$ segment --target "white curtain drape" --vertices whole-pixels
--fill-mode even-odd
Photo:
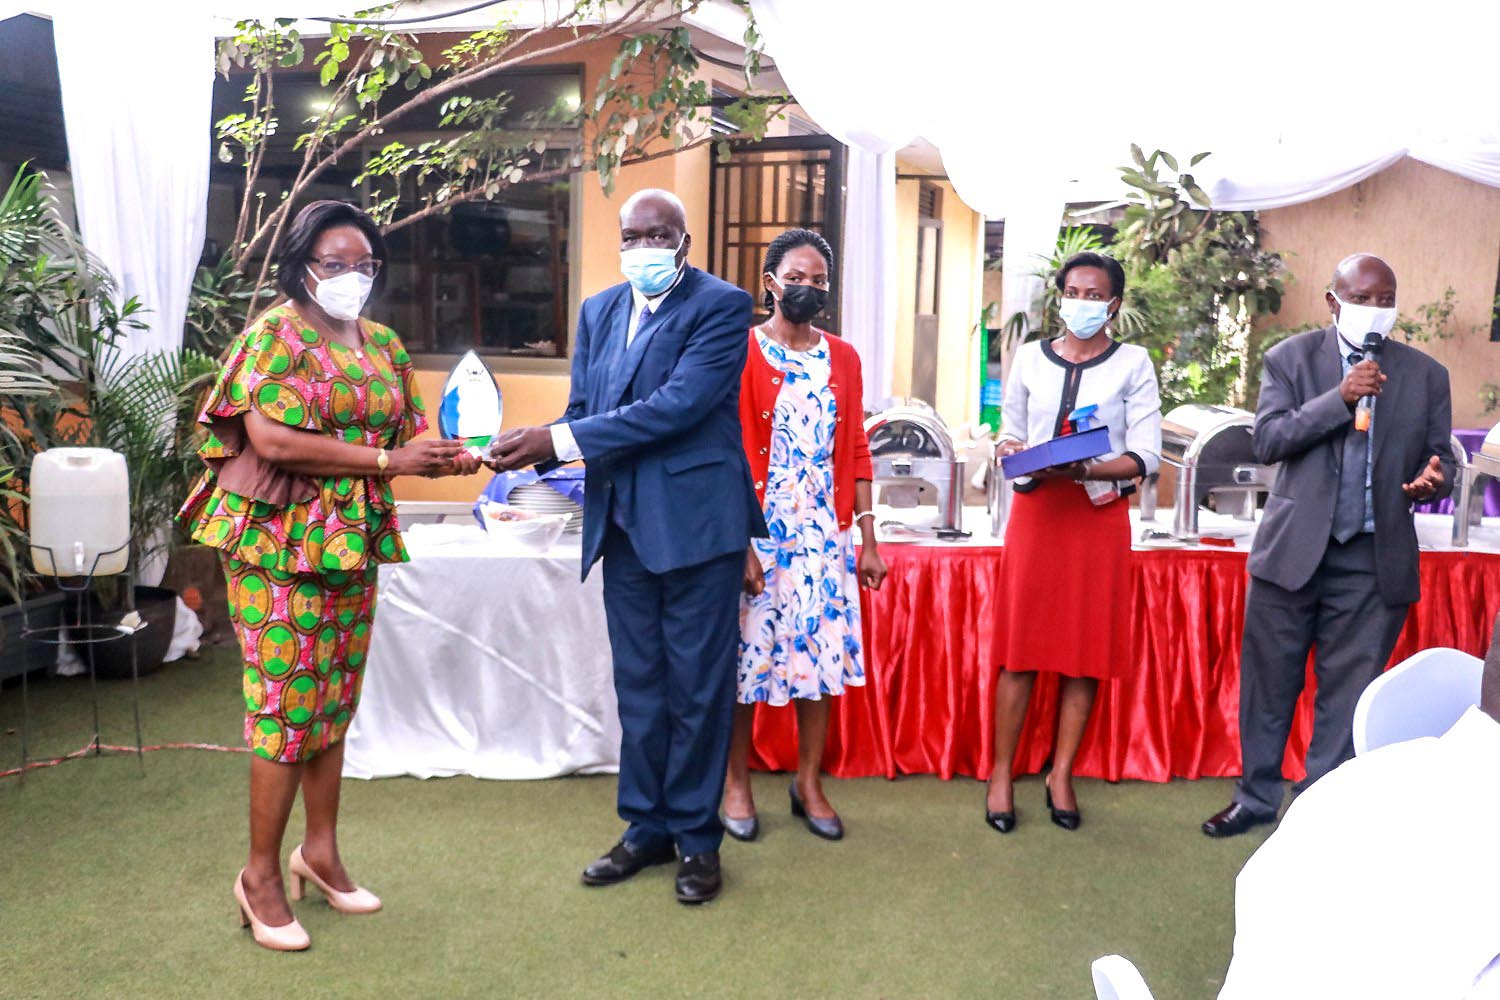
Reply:
[[[843,246],[834,248],[842,267],[839,275],[843,335],[860,353],[865,375],[865,404],[874,407],[892,394],[897,289],[898,285],[895,216],[896,151],[918,137],[920,91],[905,74],[879,70],[912,41],[909,34],[897,40],[880,8],[885,0],[872,0],[858,17],[850,7],[836,2],[811,4],[797,0],[750,0],[757,23],[785,83],[804,111],[832,136],[849,147],[846,181]],[[829,59],[829,39],[838,38],[839,59]],[[848,87],[851,71],[860,80],[858,89]]]
[[[839,290],[843,337],[859,352],[864,372],[864,401],[867,408],[877,408],[893,393],[893,335],[896,312],[895,154],[874,154],[856,146],[848,150],[843,238],[841,254],[842,272],[834,275]]]
[[[186,4],[160,17],[129,4],[57,4],[52,13],[69,157],[80,230],[86,244],[117,280],[121,301],[137,296],[147,311],[140,316],[147,328],[131,332],[126,351],[135,355],[180,347],[189,291],[204,241],[211,140],[214,39],[210,18]]]

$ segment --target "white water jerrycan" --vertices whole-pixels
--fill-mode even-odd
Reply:
[[[30,480],[30,535],[32,563],[39,574],[60,577],[117,575],[126,571],[129,557],[129,481],[124,456],[102,448],[53,448],[34,456]]]

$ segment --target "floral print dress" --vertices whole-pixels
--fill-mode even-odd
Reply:
[[[830,383],[831,363],[826,339],[807,352],[792,352],[757,330],[756,340],[768,363],[784,374],[775,409],[764,504],[769,538],[751,540],[765,574],[766,588],[760,596],[742,598],[740,655],[736,694],[741,703],[765,702],[779,707],[791,700],[841,695],[848,686],[863,686],[861,623],[856,554],[851,530],[840,530],[834,504],[833,448],[837,409]]]

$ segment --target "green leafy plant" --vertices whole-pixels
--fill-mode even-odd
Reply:
[[[1406,343],[1425,343],[1438,342],[1450,339],[1454,336],[1453,319],[1458,306],[1456,289],[1449,285],[1439,300],[1418,305],[1409,312],[1403,309],[1395,324],[1395,330]]]
[[[1059,294],[1053,284],[1053,279],[1066,260],[1078,253],[1087,252],[1105,252],[1108,248],[1104,240],[1088,226],[1063,228],[1059,233],[1057,244],[1049,257],[1040,259],[1036,268],[1029,274],[1042,279],[1042,294],[1038,309],[1041,320],[1033,327],[1029,312],[1019,310],[1005,321],[1004,333],[1008,352],[1023,342],[1055,334],[1059,324],[1057,308]]]
[[[1025,313],[1010,317],[1006,329],[1011,346],[1031,337],[1048,336],[1058,329],[1057,294],[1051,280],[1069,256],[1087,249],[1110,254],[1121,262],[1127,274],[1127,291],[1112,330],[1118,338],[1145,346],[1155,360],[1165,409],[1189,402],[1245,403],[1250,399],[1253,366],[1260,351],[1255,333],[1255,321],[1280,311],[1287,271],[1279,255],[1265,251],[1253,213],[1215,212],[1190,174],[1177,172],[1178,159],[1160,150],[1147,155],[1132,145],[1133,166],[1121,167],[1122,178],[1131,190],[1114,241],[1107,245],[1087,227],[1062,229],[1055,252],[1034,272],[1045,280],[1038,327],[1032,329]],[[1200,152],[1188,162],[1195,166],[1209,154]]]
[[[122,349],[129,332],[140,327],[141,304],[133,298],[118,303],[114,283],[60,216],[42,174],[24,167],[0,201],[0,412],[0,581],[13,599],[26,593],[26,495],[33,455],[54,446],[89,446],[109,448],[124,454],[130,477],[133,568],[171,540],[163,532],[197,469],[191,438],[193,402],[217,365],[209,355],[192,349],[128,358]]]
[[[373,213],[389,233],[468,201],[494,198],[509,184],[557,180],[580,170],[594,170],[608,192],[622,167],[712,142],[725,152],[729,138],[761,136],[790,100],[785,95],[756,93],[761,44],[746,0],[732,0],[747,16],[744,95],[719,113],[737,130],[729,135],[715,130],[712,96],[682,17],[702,7],[704,0],[639,0],[623,6],[600,0],[574,0],[555,6],[544,24],[524,30],[505,21],[466,36],[431,59],[414,34],[375,24],[336,23],[311,60],[327,98],[319,112],[292,125],[275,99],[277,78],[306,65],[310,47],[289,19],[241,21],[219,48],[219,69],[227,75],[235,67],[250,72],[242,111],[218,121],[219,159],[243,165],[245,190],[231,250],[233,272],[255,275],[250,303],[267,283],[272,259],[292,213],[310,187],[339,164],[362,163],[353,184],[364,189]],[[505,123],[512,95],[494,88],[497,75],[603,44],[615,45],[616,54],[591,97],[532,114],[521,129]],[[286,127],[294,127],[300,162],[274,204],[259,187],[271,141]],[[438,135],[405,142],[398,133],[424,107],[439,115]]]
[[[1480,389],[1478,394],[1483,414],[1487,415],[1500,410],[1500,384],[1494,383],[1486,383]]]
[[[221,355],[243,329],[245,316],[268,304],[272,297],[263,293],[257,301],[247,278],[235,269],[233,256],[225,254],[213,266],[203,265],[197,269],[190,292],[184,330],[184,347],[213,356]]]

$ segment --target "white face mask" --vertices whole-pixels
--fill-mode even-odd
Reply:
[[[1394,307],[1382,308],[1345,302],[1334,293],[1334,298],[1339,304],[1340,308],[1336,321],[1337,330],[1351,344],[1361,346],[1366,335],[1373,332],[1384,338],[1389,334],[1394,325],[1399,311]]]
[[[1106,326],[1109,320],[1109,302],[1072,298],[1059,301],[1059,316],[1070,332],[1080,339],[1090,339]]]
[[[308,273],[315,283],[313,291],[315,301],[331,316],[339,320],[353,321],[358,319],[373,287],[373,279],[356,271],[351,271],[332,278],[319,280],[308,266]]]

